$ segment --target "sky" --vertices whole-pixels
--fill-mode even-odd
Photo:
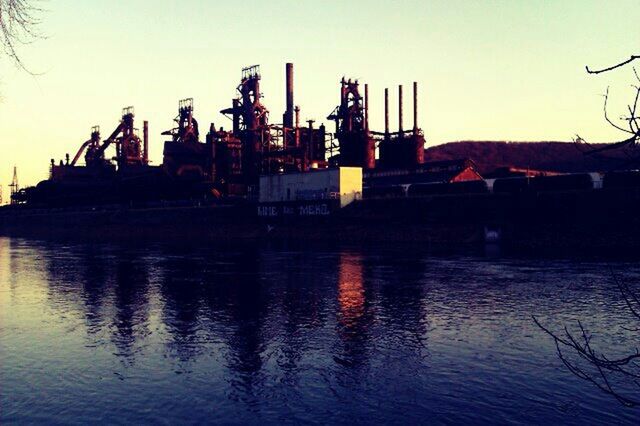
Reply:
[[[419,126],[424,130],[428,146],[459,140],[570,141],[577,133],[590,142],[617,141],[624,137],[603,120],[603,94],[609,86],[611,117],[619,117],[634,94],[631,84],[637,83],[630,66],[600,75],[587,75],[585,65],[596,68],[611,65],[640,52],[640,8],[637,0],[594,1],[586,0],[540,1],[324,0],[270,1],[156,0],[40,0],[39,31],[45,37],[18,49],[23,61],[36,76],[20,70],[5,57],[0,57],[0,179],[6,201],[14,164],[17,168],[21,187],[47,178],[49,161],[72,155],[89,136],[92,125],[100,125],[104,138],[117,126],[123,106],[134,105],[138,128],[146,118],[150,124],[150,157],[154,165],[162,163],[162,131],[172,128],[180,99],[194,97],[195,116],[205,129],[211,121],[228,129],[232,123],[218,112],[231,103],[244,66],[261,65],[263,101],[271,113],[271,122],[280,122],[284,106],[284,63],[295,63],[295,103],[301,107],[301,120],[312,118],[333,128],[326,117],[339,101],[339,80],[344,76],[369,84],[371,129],[383,130],[383,88],[390,87],[391,128],[397,128],[397,84],[405,85],[405,129],[412,125],[411,82],[419,82]]]

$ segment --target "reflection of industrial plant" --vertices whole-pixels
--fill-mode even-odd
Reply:
[[[150,143],[147,120],[143,122],[141,136],[135,122],[134,107],[123,108],[119,122],[106,138],[102,139],[99,126],[93,127],[87,141],[82,144],[73,157],[67,154],[65,161],[51,162],[50,178],[34,187],[19,191],[16,183],[14,199],[40,205],[68,205],[182,199],[212,199],[250,196],[256,189],[260,175],[279,173],[298,172],[341,166],[354,166],[369,170],[396,168],[414,169],[424,162],[424,137],[417,124],[417,86],[414,82],[414,121],[412,130],[403,130],[402,87],[399,88],[399,130],[391,133],[389,126],[388,89],[385,98],[385,131],[381,132],[370,131],[368,117],[368,86],[364,84],[364,96],[357,81],[342,79],[339,104],[327,118],[335,122],[335,133],[329,133],[323,124],[315,128],[313,119],[300,123],[300,107],[294,105],[293,63],[286,64],[286,108],[280,124],[272,124],[260,87],[261,77],[259,65],[243,68],[236,98],[220,112],[230,118],[233,126],[228,130],[210,123],[207,134],[202,137],[202,127],[194,116],[194,99],[185,99],[179,102],[175,127],[161,134],[171,137],[164,144],[162,165],[153,166],[149,160]],[[380,157],[376,161],[376,148]],[[113,158],[106,153],[113,152]],[[79,164],[84,157],[84,165]]]
[[[370,271],[365,269],[363,256],[359,253],[342,252],[339,259],[337,304],[338,302],[337,323],[337,331],[340,341],[335,350],[334,360],[337,364],[347,367],[354,368],[366,363],[369,357],[373,320],[374,315],[371,306],[376,298],[371,289],[371,277],[367,275]]]
[[[46,243],[37,249],[44,260],[48,299],[52,306],[79,313],[84,319],[87,343],[93,346],[112,345],[123,361],[135,362],[137,356],[161,342],[164,352],[181,364],[211,352],[210,343],[216,347],[216,355],[248,385],[265,366],[268,353],[279,353],[278,367],[293,380],[299,366],[317,347],[316,336],[325,333],[334,352],[326,361],[349,367],[362,364],[369,358],[374,327],[398,327],[416,334],[423,334],[421,303],[395,296],[386,285],[374,284],[372,277],[375,272],[365,254],[354,251],[336,253],[319,258],[312,252],[277,252],[246,248],[223,251],[196,248],[174,249],[171,255],[155,249],[144,255],[136,249],[91,247],[87,245],[69,246],[63,265],[58,259],[60,255],[55,245]],[[376,318],[377,312],[396,317],[392,324]],[[393,288],[401,283],[389,282]],[[309,277],[310,269],[316,272]]]
[[[346,328],[355,327],[360,319],[365,313],[365,296],[363,282],[363,269],[361,257],[353,254],[346,254],[341,256],[338,275],[338,300],[340,309],[339,314],[339,319],[342,325]]]

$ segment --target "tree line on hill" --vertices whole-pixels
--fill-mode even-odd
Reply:
[[[494,141],[461,141],[445,143],[441,145],[430,147],[425,150],[425,161],[439,161],[466,158],[470,159],[475,163],[480,174],[488,174],[499,168],[508,167],[565,173],[575,173],[599,171],[608,171],[626,165],[630,159],[638,156],[637,147],[628,145],[620,147],[603,152],[591,154],[592,149],[604,148],[608,144],[592,144],[587,148],[580,143],[562,142],[516,142]]]

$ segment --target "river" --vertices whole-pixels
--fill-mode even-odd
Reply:
[[[0,237],[0,423],[184,423],[265,424],[281,423],[524,424],[557,424],[636,423],[640,409],[625,407],[590,383],[571,374],[558,357],[553,340],[534,324],[532,314],[552,330],[561,331],[565,324],[575,329],[578,319],[592,332],[594,345],[613,355],[629,352],[640,339],[611,272],[632,285],[640,280],[639,262],[510,257],[494,253],[437,254],[415,247],[292,246],[261,244],[216,245],[95,243],[83,241],[43,241]]]

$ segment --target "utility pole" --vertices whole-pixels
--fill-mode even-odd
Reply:
[[[11,188],[10,195],[10,203],[12,204],[16,204],[15,196],[19,190],[19,186],[17,174],[17,168],[18,167],[14,166],[12,183],[8,186]]]

